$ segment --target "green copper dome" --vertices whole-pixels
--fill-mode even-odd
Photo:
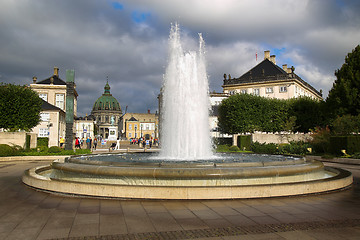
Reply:
[[[107,82],[104,88],[104,92],[101,97],[98,98],[95,102],[93,106],[93,111],[106,110],[117,111],[121,111],[121,108],[119,103],[116,99],[116,98],[111,95],[110,92],[110,87],[108,83],[109,82]]]

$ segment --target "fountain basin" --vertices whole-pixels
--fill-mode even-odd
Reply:
[[[353,180],[350,172],[340,169],[324,167],[322,163],[317,161],[309,161],[304,158],[293,159],[282,161],[252,162],[233,162],[229,161],[207,162],[138,162],[120,161],[114,162],[71,158],[64,161],[54,161],[51,165],[30,169],[23,174],[23,182],[28,185],[41,190],[74,195],[83,195],[95,197],[106,197],[144,199],[225,199],[270,197],[306,194],[330,191],[344,188],[350,185]]]

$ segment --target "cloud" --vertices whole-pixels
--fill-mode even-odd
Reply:
[[[130,112],[146,112],[148,108],[153,112],[157,110],[157,98],[167,62],[170,23],[178,21],[181,27],[184,50],[198,50],[198,33],[202,32],[206,45],[210,90],[222,91],[221,87],[224,73],[237,77],[256,65],[255,56],[257,51],[259,61],[263,60],[263,50],[269,50],[277,55],[277,62],[280,66],[285,63],[295,66],[297,74],[316,88],[326,91],[330,89],[334,78],[333,74],[344,62],[345,55],[358,45],[360,20],[360,5],[359,1],[323,0],[310,1],[270,0],[255,1],[217,0],[208,1],[196,0],[149,1],[131,0],[86,0],[72,1],[20,0],[16,1],[4,0],[0,7],[0,81],[21,84],[30,84],[34,75],[40,80],[49,77],[53,72],[54,65],[60,68],[60,77],[65,79],[65,69],[75,69],[75,78],[78,94],[78,115],[89,114],[94,101],[101,95],[108,76],[112,94],[118,99],[123,108],[128,104]]]

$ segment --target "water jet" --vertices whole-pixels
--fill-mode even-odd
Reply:
[[[40,190],[58,193],[84,196],[141,199],[225,199],[254,198],[297,195],[323,192],[341,189],[351,185],[353,180],[350,172],[340,169],[324,167],[321,162],[308,160],[303,157],[280,156],[247,154],[212,154],[208,118],[209,109],[208,82],[206,70],[204,40],[199,34],[199,51],[184,52],[181,44],[179,27],[176,23],[171,29],[169,40],[169,59],[163,83],[163,103],[161,123],[162,136],[161,140],[162,146],[161,153],[157,155],[146,153],[79,156],[55,161],[50,165],[30,169],[25,172],[22,179],[25,184]]]

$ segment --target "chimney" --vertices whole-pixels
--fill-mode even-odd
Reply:
[[[264,60],[267,59],[271,60],[270,59],[270,51],[268,50],[266,51],[264,51]]]
[[[287,66],[287,64],[283,64],[282,67],[285,72],[288,73]]]
[[[59,75],[59,68],[58,67],[54,67],[54,75],[58,77]]]
[[[34,76],[33,79],[33,84],[36,84],[37,81],[37,77]]]
[[[271,55],[270,57],[270,61],[274,63],[275,65],[276,63],[276,56],[275,55]]]
[[[150,114],[150,109],[148,109],[148,114]]]

